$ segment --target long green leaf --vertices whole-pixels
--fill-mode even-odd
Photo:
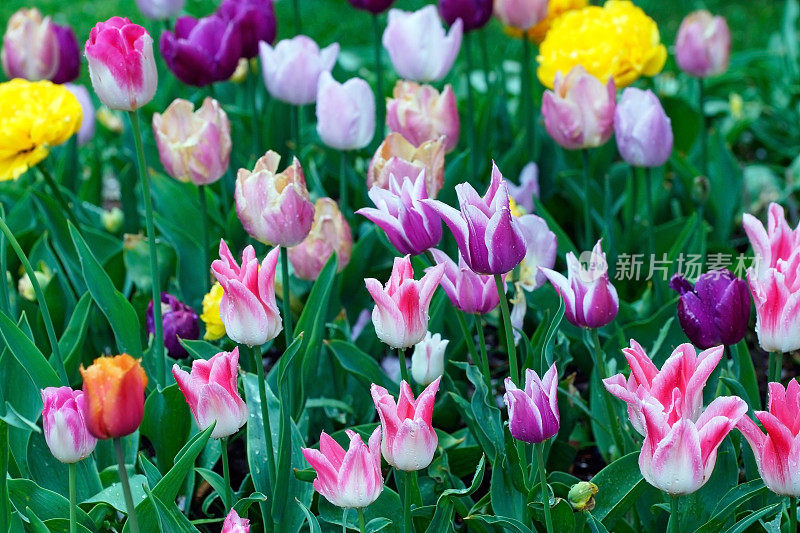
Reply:
[[[55,371],[49,364],[44,356],[30,339],[17,325],[4,314],[0,312],[0,333],[8,346],[9,350],[29,376],[34,385],[40,389],[48,387],[57,387],[61,384]]]
[[[600,491],[593,514],[596,519],[601,521],[612,530],[615,523],[635,502],[640,492],[646,488],[647,482],[643,479],[638,464],[639,452],[634,452],[618,459],[601,470],[597,475],[592,478],[592,482],[597,485]]]

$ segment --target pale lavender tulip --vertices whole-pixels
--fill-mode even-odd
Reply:
[[[179,14],[183,9],[185,4],[185,0],[136,0],[137,5],[142,14],[147,18],[153,20],[163,20],[172,18]]]
[[[519,177],[519,185],[514,184],[508,180],[506,180],[510,196],[514,199],[518,206],[522,208],[527,213],[533,213],[535,206],[534,201],[534,197],[538,198],[540,193],[539,183],[538,179],[539,175],[538,167],[536,163],[531,161],[523,167]]]
[[[83,391],[65,387],[49,387],[40,391],[43,403],[42,419],[45,440],[53,456],[62,463],[75,463],[83,459],[92,453],[96,445],[97,439],[87,430],[86,417],[86,402]]]
[[[437,249],[430,249],[437,264],[444,266],[443,275],[440,284],[454,307],[468,314],[487,314],[497,307],[499,303],[499,296],[493,276],[477,274],[468,267],[459,252],[458,265],[445,253]]]
[[[552,269],[555,263],[557,251],[557,241],[556,236],[548,227],[544,219],[532,214],[528,214],[519,217],[519,224],[525,243],[526,253],[520,264],[519,280],[526,291],[532,291],[545,284],[546,276],[539,268]]]
[[[727,69],[730,55],[731,37],[729,28],[725,19],[720,16],[714,16],[706,10],[700,10],[691,13],[684,18],[679,28],[675,44],[675,53],[678,66],[685,72],[696,77],[703,78],[724,73]]]
[[[640,167],[657,167],[665,163],[671,154],[673,145],[673,134],[670,120],[658,99],[652,91],[629,87],[624,90],[615,111],[614,118],[614,131],[619,153],[630,165]]]
[[[547,16],[548,12],[548,0],[494,0],[494,14],[504,25],[524,31],[529,29],[535,26]]]
[[[315,102],[319,78],[322,72],[330,72],[334,65],[339,52],[339,43],[334,43],[322,49],[310,37],[299,35],[289,39],[285,39],[277,43],[275,47],[263,41],[259,43],[259,53],[264,81],[270,94],[278,100],[295,105],[305,105]]]
[[[555,362],[540,380],[538,373],[531,369],[526,369],[524,390],[517,388],[509,376],[505,380],[506,391],[504,398],[509,414],[509,429],[511,434],[515,439],[530,443],[540,443],[556,435],[560,426],[560,417],[557,400],[558,374]]]
[[[323,71],[319,78],[316,99],[317,132],[326,145],[337,150],[355,150],[363,148],[371,142],[375,131],[375,100],[372,90],[367,82],[360,78],[352,78],[343,83],[336,82],[328,71]]]
[[[85,86],[67,83],[63,86],[68,89],[76,98],[80,104],[83,112],[81,125],[77,135],[77,140],[79,145],[84,145],[92,138],[95,132],[96,123],[95,114],[95,108],[90,95]]]

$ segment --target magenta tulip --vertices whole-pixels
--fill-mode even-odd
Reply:
[[[540,443],[556,435],[560,426],[560,417],[557,400],[558,373],[554,362],[540,380],[538,373],[531,369],[525,369],[525,385],[524,389],[517,388],[509,376],[504,380],[506,390],[504,401],[508,409],[509,417],[509,429],[511,434],[515,439],[530,443]]]
[[[489,275],[476,274],[467,265],[459,252],[458,265],[445,253],[437,249],[430,249],[437,264],[444,266],[441,285],[454,307],[466,313],[473,314],[487,314],[496,308],[499,303],[499,296],[494,278]]]
[[[231,510],[223,523],[223,528],[221,533],[250,533],[250,525],[249,520],[240,517],[234,509]]]

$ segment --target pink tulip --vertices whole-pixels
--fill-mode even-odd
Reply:
[[[314,205],[314,219],[308,236],[299,244],[288,249],[288,257],[298,278],[308,280],[315,280],[333,253],[337,255],[337,271],[342,271],[349,262],[353,246],[353,242],[350,227],[335,201],[326,197],[318,199]]]
[[[388,190],[390,186],[391,176],[400,177],[415,177],[424,169],[427,193],[429,198],[435,198],[444,184],[444,162],[445,154],[443,137],[432,141],[427,141],[416,147],[398,133],[390,133],[384,140],[378,148],[370,162],[367,175],[367,186],[371,188],[375,186]]]
[[[352,78],[343,83],[336,82],[328,71],[323,71],[320,75],[317,90],[316,102],[317,131],[322,141],[328,146],[337,150],[357,150],[365,147],[371,142],[375,132],[375,98],[372,90],[365,80],[358,78]]]
[[[494,14],[504,25],[524,31],[534,27],[548,15],[548,0],[494,0]]]
[[[306,105],[316,101],[318,81],[322,72],[330,72],[334,65],[339,52],[339,45],[334,43],[321,50],[316,42],[304,35],[298,35],[292,38],[279,41],[275,47],[264,41],[259,42],[259,53],[261,61],[263,78],[269,92],[276,99],[294,105]]]
[[[532,214],[527,214],[518,218],[519,224],[525,243],[526,253],[520,264],[519,273],[519,279],[525,291],[533,291],[545,283],[546,277],[541,268],[552,269],[555,263],[557,252],[557,242],[556,235],[550,230],[544,219]]]
[[[556,74],[553,91],[545,91],[542,102],[542,113],[544,117],[546,129],[555,142],[564,148],[573,150],[600,146],[607,142],[613,133],[616,96],[614,79],[610,77],[605,85],[578,64],[564,77],[560,71]]]
[[[743,226],[753,248],[755,255],[754,268],[753,273],[758,277],[762,277],[771,268],[777,268],[781,261],[785,262],[790,261],[795,252],[800,248],[800,223],[794,230],[790,227],[786,219],[783,207],[776,203],[770,203],[768,211],[768,223],[766,228],[756,217],[748,213],[743,214]]]
[[[111,109],[133,111],[148,103],[154,96],[157,84],[157,71],[153,53],[153,42],[151,37],[143,27],[132,23],[127,18],[113,17],[105,22],[100,22],[92,29],[84,49],[93,88],[102,102]]]
[[[230,124],[227,115],[219,103],[212,98],[206,96],[201,107],[195,112],[193,104],[186,100],[178,98],[169,105],[163,114],[155,113],[152,120],[152,126],[161,161],[168,174],[179,181],[186,182],[190,181],[196,185],[204,185],[216,182],[224,175],[228,168],[231,149]]]
[[[361,208],[356,213],[364,216],[384,230],[389,240],[401,254],[418,255],[438,244],[442,236],[442,224],[436,212],[430,207],[420,202],[428,198],[425,182],[425,173],[423,169],[416,178],[400,176],[391,176],[389,191],[373,185],[368,194],[377,208]]]
[[[462,20],[457,20],[446,34],[441,22],[435,5],[428,5],[414,12],[407,12],[397,9],[390,9],[388,16],[388,22],[382,38],[383,47],[388,51],[392,64],[400,77],[419,82],[439,81],[445,77],[450,70],[458,54],[461,45],[463,25]]]
[[[588,270],[581,264],[572,252],[567,254],[568,277],[547,268],[540,268],[562,298],[565,305],[565,316],[570,323],[578,327],[589,328],[599,328],[611,322],[616,317],[619,307],[619,301],[616,289],[609,280],[606,257],[599,239],[591,253]]]
[[[90,455],[96,446],[97,439],[89,433],[85,419],[86,407],[86,402],[83,391],[65,387],[49,387],[40,391],[43,403],[42,418],[45,440],[53,456],[62,463],[75,463]]]
[[[203,431],[214,422],[217,422],[210,438],[222,438],[235,434],[247,421],[248,409],[238,392],[237,383],[239,354],[237,346],[232,352],[221,352],[206,360],[199,359],[192,362],[191,373],[184,371],[176,363],[173,367],[173,375],[181,391],[184,395],[199,429]]]
[[[757,411],[755,415],[764,427],[766,434],[748,417],[742,417],[737,426],[751,446],[757,462],[759,472],[766,486],[776,494],[794,497],[800,497],[800,439],[800,386],[796,379],[792,379],[785,389],[780,383],[772,382],[768,384],[768,411]]]
[[[458,142],[460,126],[455,96],[451,85],[447,85],[441,94],[431,85],[420,85],[412,81],[398,80],[393,91],[393,97],[387,100],[387,124],[390,131],[399,133],[417,147],[427,141],[436,140],[443,136],[445,140],[445,151],[450,152],[455,148]]]
[[[731,36],[726,20],[720,16],[714,16],[706,10],[700,10],[691,13],[684,18],[679,28],[675,44],[675,54],[678,65],[685,72],[693,76],[701,78],[722,74],[727,70],[730,56]]]
[[[345,431],[351,440],[347,451],[323,430],[320,437],[320,449],[304,448],[301,453],[318,474],[313,483],[313,488],[333,505],[344,508],[363,508],[374,502],[380,495],[383,489],[383,479],[381,471],[380,447],[381,427],[376,427],[365,445],[360,435],[350,430]]]
[[[380,418],[383,434],[381,449],[384,457],[391,466],[404,471],[416,471],[427,467],[431,462],[438,443],[438,437],[432,426],[432,416],[435,398],[441,378],[437,378],[425,388],[416,400],[410,387],[405,381],[401,381],[399,398],[397,404],[387,390],[375,384],[371,384],[371,394]]]
[[[468,314],[487,314],[496,308],[499,303],[499,296],[494,278],[489,275],[476,274],[467,265],[459,252],[458,265],[445,253],[437,249],[430,249],[437,264],[443,266],[443,275],[440,283],[454,307]]]
[[[52,79],[58,70],[60,57],[59,50],[59,41],[55,26],[49,16],[43,17],[40,11],[35,8],[23,8],[10,15],[4,36],[1,56],[3,71],[8,79],[21,78],[33,81]]]
[[[435,290],[443,275],[443,266],[438,265],[429,270],[419,281],[415,281],[410,258],[407,254],[404,258],[395,258],[391,276],[384,288],[377,279],[369,278],[365,280],[366,288],[376,303],[372,316],[376,334],[381,341],[394,348],[408,348],[422,341],[426,333],[428,324],[428,309]]]
[[[279,251],[278,247],[274,248],[267,254],[260,267],[253,247],[249,245],[244,249],[241,268],[234,259],[225,241],[221,239],[219,249],[220,259],[212,262],[211,269],[224,290],[219,306],[219,314],[229,338],[236,342],[250,346],[260,345],[277,336],[282,329],[282,321],[276,304],[274,281]]]
[[[296,245],[303,241],[310,232],[314,219],[314,206],[309,197],[303,171],[298,160],[294,158],[291,165],[278,174],[277,170],[280,160],[280,154],[270,150],[258,160],[252,172],[245,169],[238,170],[235,188],[235,200],[237,214],[245,230],[254,238],[263,243],[287,247]]]
[[[506,390],[504,401],[508,409],[509,417],[509,429],[511,434],[515,439],[530,443],[540,443],[556,435],[560,426],[560,417],[557,400],[558,373],[554,362],[540,381],[538,373],[531,369],[526,369],[525,376],[525,389],[517,388],[509,376],[504,380]]]
[[[250,523],[248,519],[241,518],[235,510],[232,508],[230,512],[227,516],[223,524],[223,528],[221,533],[250,533]]]

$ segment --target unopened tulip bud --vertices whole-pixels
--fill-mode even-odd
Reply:
[[[703,78],[724,73],[727,69],[730,55],[731,37],[726,20],[720,16],[714,16],[706,10],[699,10],[691,13],[684,18],[679,28],[675,44],[675,54],[678,65],[682,70],[692,76]]]
[[[630,86],[624,90],[620,100],[616,107],[614,118],[614,129],[616,141],[620,154],[630,165],[638,167],[656,167],[665,163],[671,154],[673,145],[673,134],[670,120],[667,116],[657,97],[649,90],[644,91]]]
[[[427,385],[444,374],[444,359],[445,353],[449,340],[443,339],[440,334],[432,334],[428,331],[425,335],[424,339],[414,346],[414,350],[411,359],[411,375],[416,382],[422,385]]]
[[[560,426],[560,417],[557,400],[558,374],[555,362],[541,379],[533,369],[526,369],[524,389],[518,389],[509,376],[505,381],[506,392],[504,398],[509,414],[509,429],[511,434],[515,439],[530,443],[541,443],[557,434]]]
[[[328,71],[323,71],[319,78],[316,100],[317,131],[325,145],[338,150],[355,150],[363,148],[371,142],[375,131],[375,99],[372,90],[365,80],[358,78],[352,78],[343,83],[336,82]]]
[[[278,100],[295,105],[305,105],[315,102],[319,78],[322,72],[330,72],[336,61],[339,51],[339,43],[334,43],[322,49],[310,37],[299,35],[289,39],[285,39],[277,43],[275,47],[263,41],[259,44],[259,49],[263,78],[269,93]]]
[[[24,8],[15,12],[8,20],[6,31],[3,37],[2,58],[3,71],[8,78],[22,78],[32,81],[51,79],[57,72],[59,65],[59,48],[58,37],[53,24],[49,16],[43,17],[40,11],[35,8],[28,9]]]

